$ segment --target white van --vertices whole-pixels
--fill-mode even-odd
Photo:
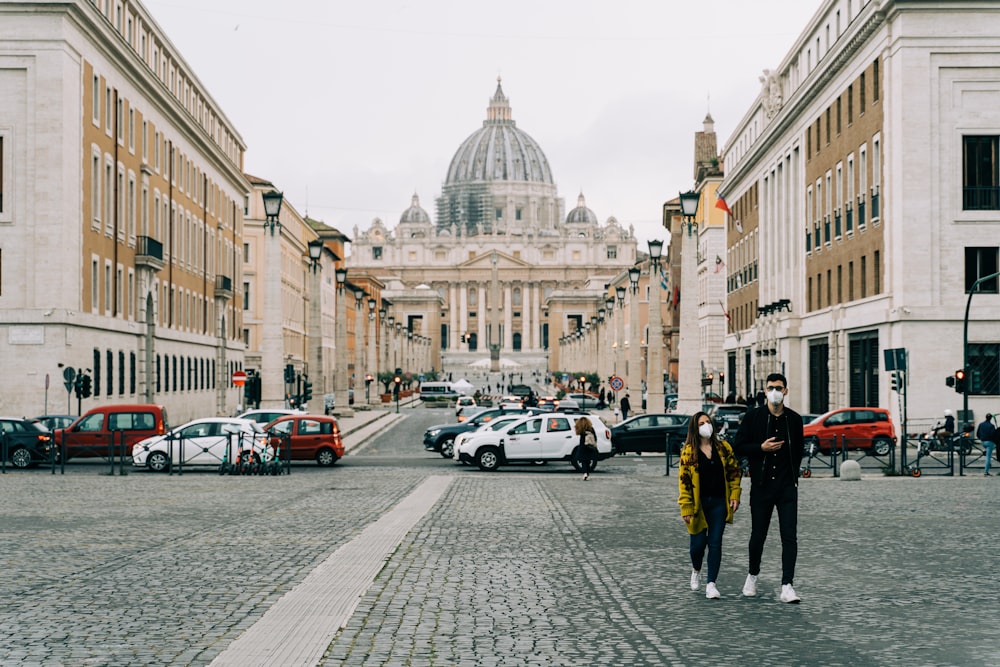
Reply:
[[[436,403],[449,404],[455,401],[460,394],[454,388],[451,382],[424,382],[419,385],[420,401],[427,403]]]

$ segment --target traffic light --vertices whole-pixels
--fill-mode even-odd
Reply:
[[[466,334],[462,333],[461,336],[461,343],[466,343]]]
[[[83,376],[83,381],[82,398],[89,398],[92,394],[92,380],[91,375],[87,374]]]
[[[401,377],[397,374],[393,379],[394,386],[393,390],[394,394],[398,395],[401,385]]]
[[[893,371],[891,375],[891,387],[893,391],[899,392],[900,386],[900,379],[898,371]]]
[[[88,398],[92,395],[92,380],[90,375],[81,373],[76,376],[74,383],[74,392],[77,399]]]
[[[284,369],[284,381],[287,385],[295,382],[295,372],[293,364],[287,364]]]
[[[946,377],[946,386],[954,388],[955,386],[955,377],[956,376],[952,375]]]
[[[301,403],[306,403],[313,398],[312,387],[313,389],[313,383],[307,380],[304,380],[303,385],[301,399]]]
[[[965,394],[967,391],[967,373],[964,368],[956,371],[955,374],[955,381],[954,388],[957,393]]]

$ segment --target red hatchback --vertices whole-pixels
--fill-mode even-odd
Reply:
[[[893,424],[887,409],[875,407],[857,407],[833,410],[818,417],[811,422],[804,425],[804,439],[807,450],[814,447],[824,453],[828,453],[833,449],[846,445],[847,449],[870,449],[875,456],[887,456],[896,440]]]
[[[271,444],[275,449],[279,460],[287,460],[288,453],[284,448],[290,446],[292,460],[314,460],[321,466],[332,466],[344,455],[344,448],[338,424],[333,416],[297,414],[279,417],[267,425],[266,430],[272,435]]]

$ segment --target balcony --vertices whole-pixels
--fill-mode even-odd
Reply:
[[[155,272],[158,272],[164,268],[166,264],[163,258],[163,248],[162,243],[152,237],[144,236],[138,236],[136,239],[136,254],[135,263],[137,268],[146,268],[151,269]]]
[[[232,280],[229,276],[221,275],[217,275],[215,283],[215,297],[227,300],[231,299],[233,296]]]

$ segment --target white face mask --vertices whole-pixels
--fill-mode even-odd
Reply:
[[[784,396],[783,392],[779,390],[770,390],[767,395],[769,402],[773,405],[777,406],[782,404]]]
[[[712,424],[708,423],[704,423],[699,426],[699,433],[701,437],[706,438],[710,438],[713,434],[714,430]]]

